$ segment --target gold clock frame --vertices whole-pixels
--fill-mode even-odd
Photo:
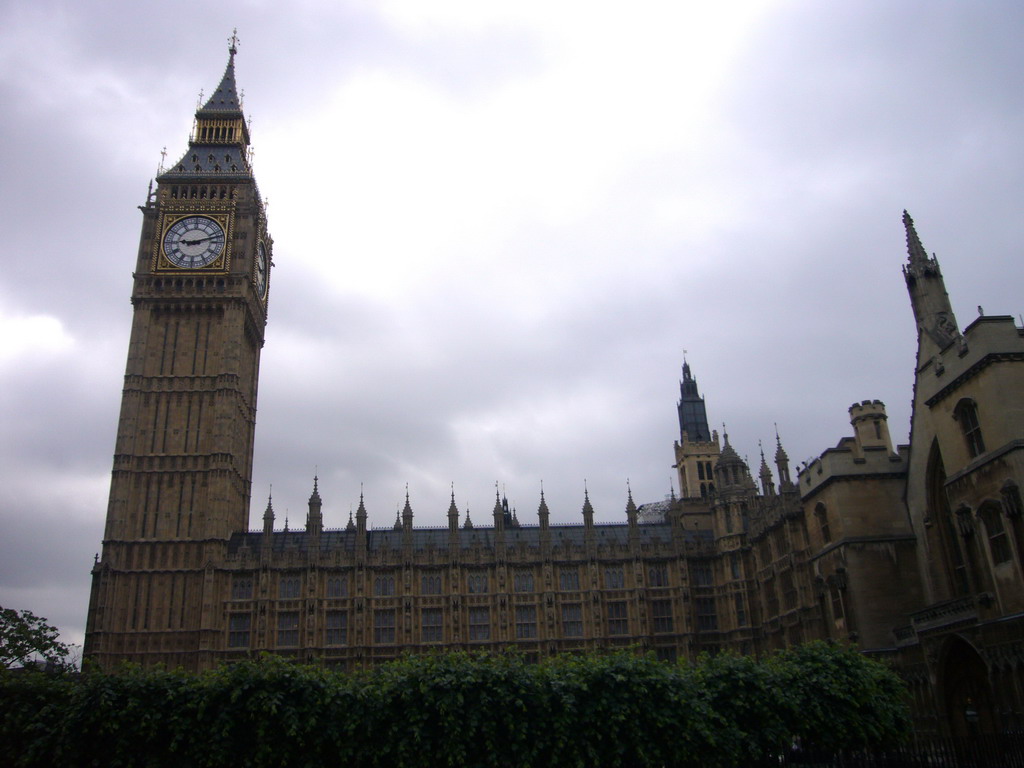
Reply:
[[[184,274],[188,273],[195,274],[212,272],[225,273],[229,271],[231,263],[231,246],[234,236],[234,213],[232,209],[216,207],[174,206],[164,210],[161,216],[159,234],[154,243],[152,263],[153,272]],[[225,242],[223,250],[214,261],[204,267],[196,268],[187,268],[179,266],[170,261],[164,251],[164,241],[168,231],[178,221],[194,216],[202,216],[214,220],[225,232]]]

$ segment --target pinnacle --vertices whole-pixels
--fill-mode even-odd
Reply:
[[[903,221],[906,232],[907,244],[909,259],[911,263],[924,261],[928,261],[928,256],[915,229],[914,222],[908,212],[904,209],[903,214]]]

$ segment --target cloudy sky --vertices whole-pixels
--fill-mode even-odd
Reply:
[[[252,123],[256,170],[276,244],[269,326],[262,360],[252,518],[256,522],[273,483],[275,508],[300,527],[314,472],[318,470],[327,526],[342,526],[363,485],[372,525],[390,525],[408,485],[418,525],[442,525],[452,482],[460,508],[485,522],[499,482],[525,522],[533,522],[542,481],[555,521],[578,522],[585,481],[600,520],[623,520],[627,477],[638,502],[669,493],[680,367],[685,353],[707,398],[709,417],[752,462],[778,428],[794,464],[818,454],[848,432],[847,407],[865,397],[886,401],[895,440],[907,440],[915,331],[899,267],[906,255],[900,211],[910,209],[926,247],[939,256],[961,327],[978,315],[1022,312],[1024,6],[1017,2],[817,2],[480,2],[444,0],[163,3],[5,0],[0,12],[0,604],[46,615],[74,642],[83,635],[92,557],[100,545],[131,312],[129,296],[146,188],[166,147],[170,163],[184,152],[200,88],[208,94],[223,74],[231,28],[239,27],[238,79]]]

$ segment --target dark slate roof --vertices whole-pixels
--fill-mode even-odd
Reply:
[[[227,179],[232,178],[250,178],[251,169],[246,158],[244,148],[237,145],[211,145],[193,144],[176,164],[168,168],[158,179],[161,180],[188,177],[210,176]]]
[[[197,113],[196,117],[236,117],[241,116],[242,110],[236,87],[234,68],[234,50],[230,54],[228,63],[220,83],[217,88],[204,105]]]
[[[415,528],[412,532],[413,549],[422,550],[430,548],[447,549],[449,544],[449,529],[445,527],[432,528]],[[403,547],[403,530],[388,527],[367,531],[367,547],[369,551],[384,551]],[[320,539],[321,552],[355,551],[356,531],[337,529],[322,531]],[[308,551],[309,536],[306,531],[274,531],[272,541],[272,551],[279,552],[293,549],[302,552]],[[627,545],[630,530],[626,524],[598,524],[593,526],[595,542],[599,545]],[[461,548],[466,549],[479,545],[486,549],[493,549],[495,545],[495,528],[475,527],[471,529],[459,528],[458,535]],[[506,548],[516,548],[520,545],[540,547],[540,526],[507,527],[504,532]],[[568,545],[580,547],[584,545],[585,525],[556,525],[550,527],[551,545],[556,546]],[[637,527],[641,543],[667,543],[671,541],[671,526],[664,523],[651,523]],[[262,547],[263,531],[232,534],[229,544],[229,554],[236,555],[243,546],[257,552]],[[685,542],[692,544],[710,543],[711,531],[684,531]]]

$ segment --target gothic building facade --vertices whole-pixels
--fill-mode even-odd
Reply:
[[[161,172],[146,202],[132,296],[134,313],[103,546],[94,568],[85,655],[108,670],[124,660],[199,670],[266,650],[308,662],[351,668],[431,649],[517,649],[532,658],[577,651],[634,647],[669,660],[724,650],[758,654],[813,639],[837,639],[894,662],[911,685],[920,730],[961,730],[972,717],[988,730],[1024,727],[1024,527],[1019,483],[1024,476],[1024,333],[1009,316],[980,317],[960,333],[935,259],[927,257],[909,217],[905,215],[909,259],[904,269],[919,336],[910,446],[892,446],[883,403],[866,400],[849,408],[852,433],[792,477],[787,454],[777,439],[772,470],[762,452],[756,479],[725,436],[709,429],[705,403],[689,365],[683,364],[674,459],[681,494],[639,507],[627,491],[621,524],[597,523],[585,492],[579,525],[553,524],[542,492],[535,523],[522,523],[497,492],[490,520],[474,525],[452,497],[445,528],[416,528],[410,499],[392,529],[370,529],[363,499],[344,530],[324,529],[318,482],[314,479],[304,530],[280,529],[269,501],[261,530],[248,530],[258,367],[267,315],[273,246],[260,193],[248,162],[249,133],[235,88],[234,46],[216,93],[197,111],[194,131],[182,160]]]

